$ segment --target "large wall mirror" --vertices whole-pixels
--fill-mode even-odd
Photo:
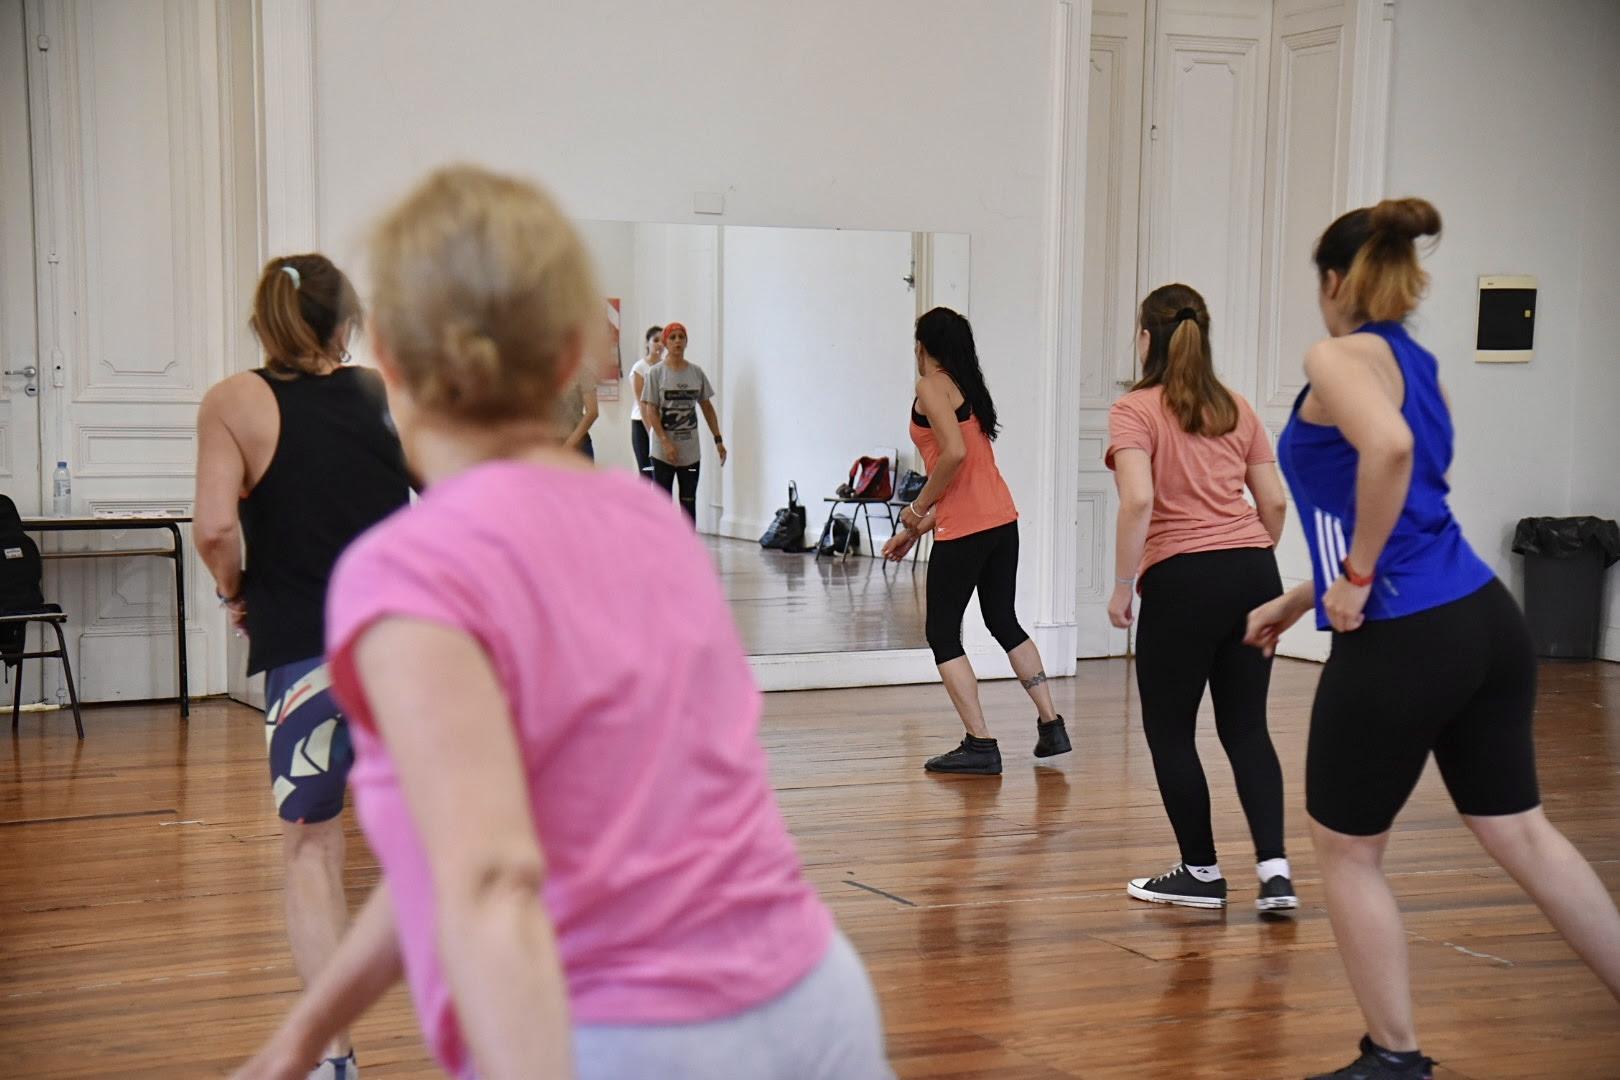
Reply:
[[[706,431],[700,434],[704,457],[698,492],[698,528],[712,551],[748,653],[763,656],[925,648],[923,609],[926,544],[918,559],[889,565],[876,556],[891,530],[888,512],[877,506],[853,517],[860,534],[859,553],[845,558],[765,550],[757,542],[794,483],[808,512],[807,544],[814,546],[853,461],[862,456],[890,456],[896,480],[909,469],[923,470],[906,432],[915,376],[911,326],[918,314],[940,304],[970,315],[968,236],[962,234],[584,221],[579,224],[620,327],[618,358],[598,385],[599,417],[590,432],[599,464],[635,469],[629,424],[636,413],[631,375],[648,327],[678,321],[690,333],[687,357],[709,376],[730,458],[721,469]]]

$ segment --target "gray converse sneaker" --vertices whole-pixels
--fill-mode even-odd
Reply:
[[[1257,910],[1266,911],[1292,910],[1298,908],[1298,900],[1290,879],[1283,875],[1276,875],[1261,884],[1259,894],[1255,902]]]
[[[1138,878],[1129,882],[1127,892],[1134,898],[1151,902],[1198,908],[1217,909],[1226,906],[1227,884],[1224,878],[1208,882],[1200,881],[1183,865],[1179,863],[1168,872],[1154,878]]]

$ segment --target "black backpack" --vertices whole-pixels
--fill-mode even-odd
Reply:
[[[804,540],[807,524],[806,508],[799,503],[796,484],[790,482],[788,490],[788,506],[777,511],[773,521],[759,541],[763,548],[792,552],[805,551]]]
[[[822,555],[834,555],[860,552],[861,544],[861,534],[848,516],[834,513],[817,552]]]
[[[36,542],[23,531],[22,521],[14,503],[8,496],[0,494],[0,609],[0,614],[37,613],[45,608],[42,587],[43,565]],[[0,624],[0,655],[23,652],[26,630],[25,623]]]

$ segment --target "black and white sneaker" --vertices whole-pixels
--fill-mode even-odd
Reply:
[[[1127,892],[1134,898],[1150,902],[1217,910],[1226,906],[1227,884],[1223,877],[1209,882],[1199,880],[1183,865],[1179,863],[1168,872],[1158,877],[1133,879],[1129,882]]]
[[[1002,771],[1002,762],[998,744],[994,739],[981,739],[967,734],[956,749],[926,760],[925,769],[931,772],[978,775],[999,775]]]
[[[1262,883],[1255,904],[1260,912],[1298,909],[1298,900],[1290,879],[1286,876],[1278,874]]]
[[[1398,1054],[1383,1050],[1364,1035],[1360,1043],[1361,1055],[1355,1062],[1339,1070],[1309,1078],[1307,1080],[1432,1080],[1434,1062],[1418,1053]]]
[[[1072,748],[1063,716],[1059,715],[1053,722],[1047,723],[1037,720],[1037,742],[1033,752],[1034,756],[1042,758],[1059,755],[1070,752]]]

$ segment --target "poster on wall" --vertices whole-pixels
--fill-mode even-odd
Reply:
[[[620,347],[621,298],[607,298],[605,307],[608,324],[607,345],[608,355],[604,357],[600,367],[597,391],[598,400],[604,402],[615,402],[619,400],[620,384],[622,377],[622,361]]]

